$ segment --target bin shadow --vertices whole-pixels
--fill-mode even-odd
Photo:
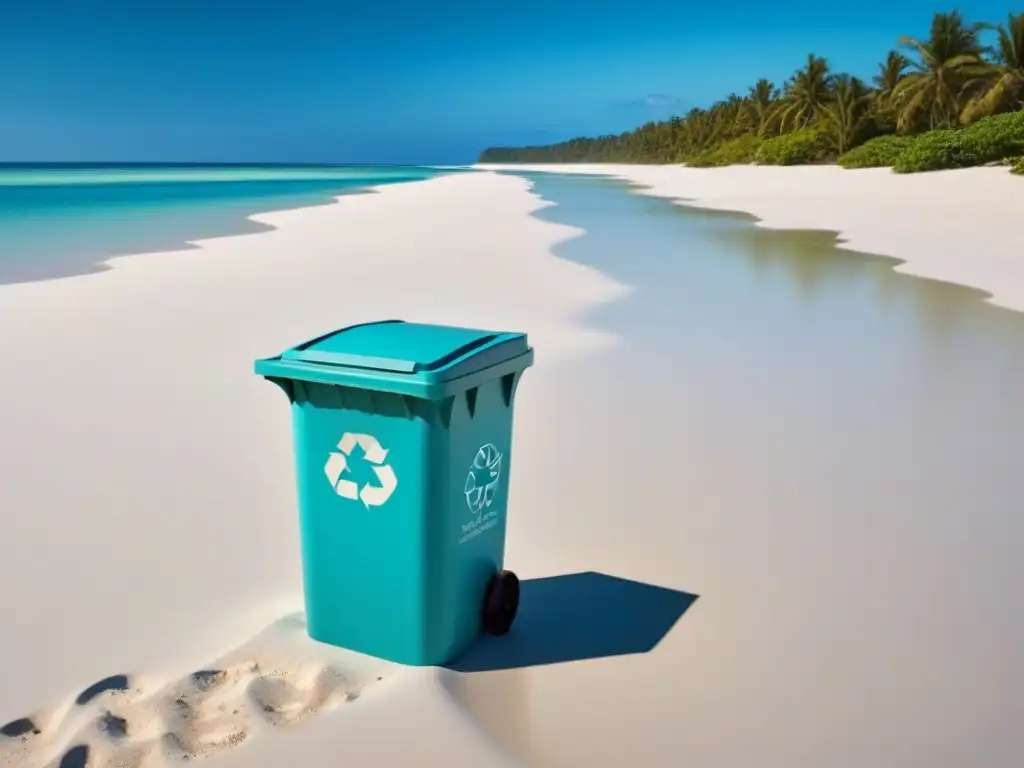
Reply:
[[[689,593],[592,572],[522,580],[519,612],[511,631],[503,637],[484,636],[460,657],[445,666],[452,670],[462,672],[492,671],[649,652],[665,637],[698,596]]]

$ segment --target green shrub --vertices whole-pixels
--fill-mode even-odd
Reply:
[[[762,142],[755,155],[755,162],[764,165],[795,165],[816,163],[831,159],[835,154],[834,141],[820,128],[810,128],[768,139]]]
[[[1017,174],[1024,175],[1024,156],[1017,158],[1011,169],[1011,173]]]
[[[872,139],[859,146],[853,148],[838,158],[838,164],[847,169],[882,167],[892,167],[900,156],[914,141],[914,137],[895,135],[884,135]]]
[[[913,142],[897,159],[893,167],[896,172],[905,173],[976,166],[999,161],[1024,152],[1024,110],[984,118],[964,128],[932,131],[920,135]]]
[[[893,165],[893,170],[900,173],[927,171],[948,168],[964,167],[977,164],[973,156],[969,154],[969,149],[963,145],[960,131],[948,129],[938,129],[918,135],[907,149],[898,157]]]
[[[753,162],[755,153],[761,142],[759,138],[753,135],[745,135],[723,143],[695,154],[685,160],[686,164],[693,167],[714,167],[738,164],[745,164]]]

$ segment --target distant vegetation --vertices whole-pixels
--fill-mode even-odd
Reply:
[[[703,167],[747,163],[786,165],[836,162],[847,168],[892,166],[896,172],[912,172],[1008,161],[1017,173],[1024,173],[1024,13],[1010,14],[1005,24],[968,23],[957,10],[935,15],[927,39],[900,38],[898,50],[890,51],[869,84],[849,74],[832,72],[827,60],[812,53],[780,89],[766,79],[758,80],[743,97],[734,93],[707,109],[691,109],[686,115],[644,125],[621,135],[574,139],[549,146],[486,149],[479,162],[500,163],[558,162],[681,163]],[[993,33],[994,45],[983,45],[984,33]]]

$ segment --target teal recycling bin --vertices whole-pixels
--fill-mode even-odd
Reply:
[[[316,640],[409,665],[438,665],[454,659],[482,633],[505,634],[515,618],[519,597],[519,580],[503,568],[514,399],[520,375],[534,360],[525,335],[393,321],[354,325],[322,336],[255,363],[255,372],[282,387],[291,404],[307,631]]]

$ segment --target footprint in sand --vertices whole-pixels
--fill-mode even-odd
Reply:
[[[0,727],[0,768],[145,768],[150,764],[206,758],[244,743],[263,730],[296,726],[311,716],[355,700],[367,684],[382,680],[385,663],[363,669],[359,674],[344,671],[330,663],[313,661],[302,623],[290,616],[212,665],[165,683],[123,674],[103,678],[57,706],[12,720]]]
[[[100,680],[82,691],[76,699],[75,703],[80,706],[84,706],[95,700],[104,693],[111,692],[118,692],[122,693],[128,691],[130,687],[130,682],[128,676],[123,674],[119,674]]]
[[[167,754],[180,759],[191,759],[212,754],[241,744],[249,734],[245,715],[238,704],[244,701],[244,691],[242,687],[243,669],[226,670],[204,670],[191,674],[178,690],[168,693],[169,699],[162,702],[166,731],[162,737]]]
[[[89,765],[90,750],[88,745],[82,744],[73,747],[66,752],[61,759],[59,764],[59,768],[85,768]]]
[[[56,768],[144,768],[146,759],[152,752],[151,745],[136,746],[113,750],[100,750],[85,744],[79,744],[67,750],[56,765]]]
[[[192,684],[199,692],[208,692],[222,685],[227,679],[227,672],[224,670],[201,670],[193,673],[190,678]]]
[[[127,720],[110,712],[106,712],[100,719],[97,724],[98,728],[112,739],[115,740],[126,738],[128,734],[128,725]]]
[[[29,718],[21,718],[10,722],[0,727],[0,736],[10,739],[14,739],[24,737],[31,735],[39,735],[41,732],[35,724],[33,720]]]
[[[262,675],[251,682],[248,687],[248,694],[257,712],[261,714],[265,721],[276,727],[296,725],[311,715],[334,704],[353,700],[358,697],[358,688],[351,686],[343,673],[329,667],[318,670],[302,670],[297,674],[289,675],[279,672]]]

